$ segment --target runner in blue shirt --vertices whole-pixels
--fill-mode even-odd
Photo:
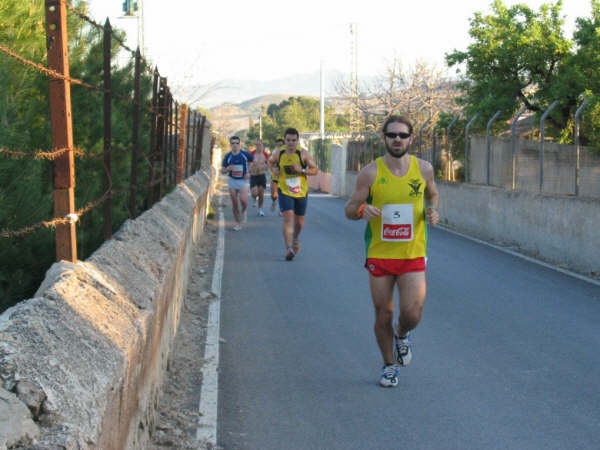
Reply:
[[[222,163],[221,174],[228,174],[228,181],[229,191],[232,202],[233,213],[236,223],[233,228],[236,231],[241,230],[241,223],[246,221],[246,214],[248,199],[248,190],[250,174],[248,164],[254,160],[253,156],[247,151],[241,150],[240,143],[240,138],[237,136],[231,136],[230,141],[231,151],[226,154]],[[241,212],[239,205],[241,203]]]

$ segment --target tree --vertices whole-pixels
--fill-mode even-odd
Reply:
[[[362,118],[361,129],[367,132],[375,132],[379,130],[381,123],[391,115],[398,114],[406,115],[412,120],[416,130],[428,120],[434,121],[443,112],[450,114],[458,114],[459,108],[454,100],[458,94],[456,84],[449,80],[445,73],[435,65],[419,61],[407,69],[403,68],[401,60],[394,58],[387,63],[384,73],[374,82],[365,88],[358,98],[352,98],[353,106],[359,110]],[[344,82],[338,82],[337,88],[339,95],[349,97],[349,85]]]
[[[600,1],[595,0],[591,1],[591,16],[587,18],[578,18],[574,39],[577,51],[561,74],[561,86],[570,90],[570,96],[579,100],[584,96],[592,100],[592,104],[587,108],[583,118],[581,133],[583,144],[595,143],[600,142],[600,105],[599,101],[600,87],[600,77],[597,69],[600,63]],[[564,130],[562,140],[568,140],[571,136],[570,130]],[[565,95],[559,91],[555,95]]]
[[[273,148],[275,145],[275,140],[282,137],[286,128],[291,127],[295,128],[302,132],[315,131],[319,130],[320,124],[320,104],[319,100],[307,97],[300,96],[296,97],[291,97],[283,101],[279,105],[271,104],[266,108],[266,114],[262,116],[262,132],[263,140],[267,147]],[[325,126],[328,131],[348,131],[349,119],[343,115],[335,113],[334,109],[329,106],[325,106]],[[252,144],[259,136],[259,124],[257,122],[251,126],[246,135],[247,143]]]
[[[499,109],[503,111],[502,117],[509,119],[523,104],[531,112],[543,113],[554,100],[559,100],[560,106],[548,119],[555,135],[568,124],[583,88],[580,77],[574,78],[571,65],[573,43],[562,35],[563,20],[560,14],[562,5],[561,0],[548,4],[543,4],[537,13],[522,3],[507,8],[501,0],[495,0],[492,4],[492,13],[486,16],[479,12],[471,19],[469,33],[473,41],[465,51],[456,50],[446,55],[446,62],[450,67],[457,66],[459,75],[464,70],[464,77],[460,83],[463,93],[459,101],[469,118],[477,112],[482,117],[490,117]]]
[[[0,53],[0,147],[24,153],[51,150],[47,76]],[[0,156],[0,229],[16,230],[53,217],[53,200],[52,165],[49,161],[30,158],[17,159]],[[76,159],[76,207],[80,208],[103,195],[103,93],[72,85],[72,110],[74,145],[85,153],[85,157]],[[44,228],[23,236],[0,239],[0,310],[32,295],[38,287],[46,271],[55,259],[53,230]],[[121,98],[132,98],[133,86],[133,63],[112,66],[112,90],[117,93],[113,99],[112,117],[113,139],[111,188],[115,194],[112,199],[113,231],[117,229],[128,216],[128,201],[127,188],[130,183],[132,103]],[[0,3],[0,40],[25,58],[44,64],[46,60],[46,46],[43,2],[24,2],[10,0]],[[68,14],[70,76],[98,86],[102,86],[102,32],[82,21],[73,14]],[[96,208],[81,217],[77,227],[79,258],[84,259],[103,242],[102,208]],[[149,135],[150,119],[147,111],[143,108],[140,127],[138,186],[146,186],[148,171],[143,153],[149,148]],[[141,98],[147,103],[150,95],[152,80],[146,71],[141,80]],[[138,211],[142,209],[145,198],[145,189],[138,189],[136,200]],[[113,61],[117,60],[119,44],[113,40]],[[75,2],[75,8],[81,7],[84,2]]]

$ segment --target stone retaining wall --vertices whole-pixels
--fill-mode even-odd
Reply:
[[[160,388],[179,319],[184,294],[187,286],[192,250],[203,229],[214,171],[207,173],[200,172],[189,178],[150,210],[123,225],[120,230],[88,259],[74,264],[64,262],[53,264],[35,297],[15,305],[0,316],[0,450],[20,444],[29,449],[35,441],[38,449],[146,449]]]

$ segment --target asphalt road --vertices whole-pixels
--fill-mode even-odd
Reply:
[[[413,360],[411,366],[402,369],[398,388],[379,388],[381,360],[372,330],[373,315],[363,261],[363,222],[348,221],[343,214],[344,200],[314,193],[309,199],[301,253],[291,262],[285,262],[280,217],[268,211],[266,217],[256,217],[256,209],[249,208],[248,224],[241,232],[232,232],[230,200],[225,201],[229,228],[226,233],[221,312],[221,359],[219,383],[218,445],[226,450],[243,449],[595,449],[600,447],[600,287],[477,243],[438,228],[430,229],[428,276],[428,296],[421,324],[413,334]]]

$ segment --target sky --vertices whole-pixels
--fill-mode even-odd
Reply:
[[[382,74],[388,60],[399,57],[405,67],[411,67],[418,59],[444,68],[444,54],[456,49],[465,50],[469,43],[469,20],[476,11],[488,12],[492,0],[460,0],[451,2],[446,0],[391,1],[387,0],[302,0],[293,2],[288,0],[208,0],[144,0],[144,41],[147,57],[158,66],[160,73],[179,84],[192,85],[214,83],[223,79],[244,80],[269,80],[318,71],[322,62],[326,72],[333,69],[349,73],[351,69],[351,44],[350,23],[357,23],[357,59],[359,76]],[[137,20],[120,18],[123,0],[89,0],[89,15],[100,24],[109,16],[112,25],[126,30],[128,34],[128,45],[134,48],[137,44]],[[565,17],[566,37],[572,37],[575,18],[591,14],[590,0],[564,0],[562,10]],[[537,10],[543,0],[504,0],[505,5],[524,3]]]

